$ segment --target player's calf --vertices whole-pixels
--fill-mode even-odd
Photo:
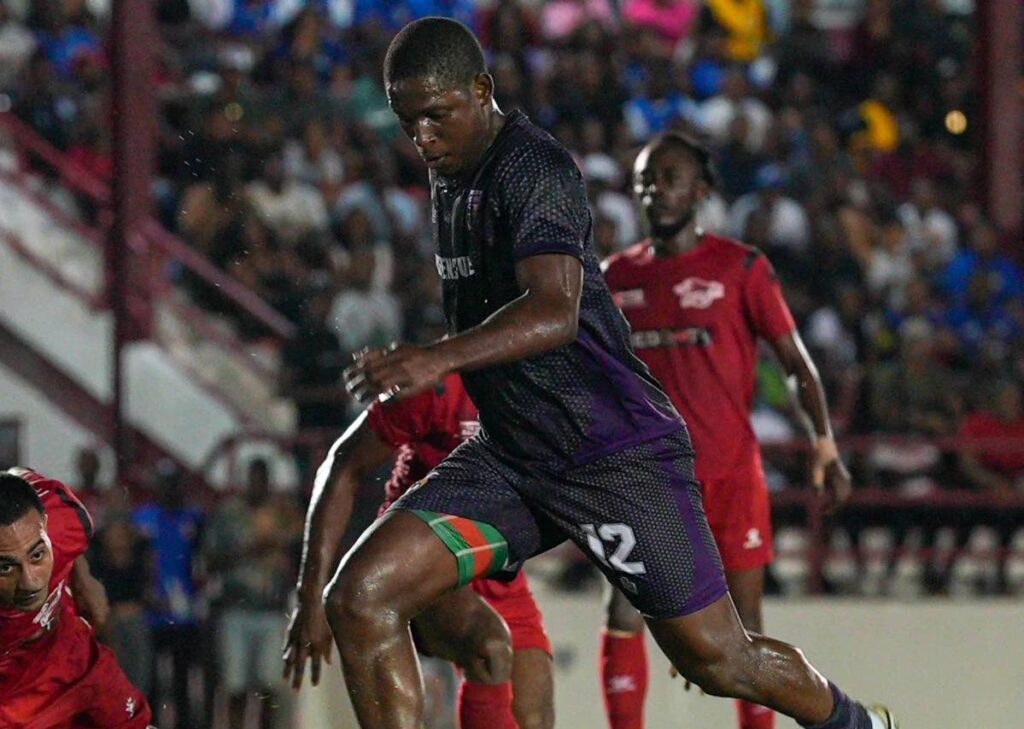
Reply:
[[[461,589],[440,599],[420,614],[414,621],[414,634],[418,647],[430,654],[451,661],[462,670],[467,680],[487,684],[498,684],[510,680],[512,672],[513,652],[510,633],[503,619],[477,594],[467,589]]]

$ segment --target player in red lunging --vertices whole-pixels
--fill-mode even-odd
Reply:
[[[745,629],[761,634],[764,569],[773,557],[770,506],[757,442],[750,423],[758,339],[768,341],[795,388],[801,407],[813,425],[814,454],[812,482],[838,503],[849,493],[850,479],[833,439],[825,398],[815,366],[806,352],[769,261],[758,249],[702,231],[695,222],[695,209],[714,184],[714,172],[707,149],[687,136],[671,132],[649,144],[635,160],[635,190],[650,238],[610,257],[604,264],[606,280],[617,304],[631,324],[633,348],[663,386],[687,424],[696,453],[695,463],[708,521],[722,557],[729,589]],[[602,676],[612,729],[635,729],[642,726],[642,707],[647,678],[641,617],[618,592],[610,597],[602,656]],[[775,715],[764,707],[738,701],[740,729],[771,729]]]
[[[92,519],[67,486],[27,469],[12,469],[0,472],[0,728],[9,729],[144,729],[152,716],[144,695],[126,679],[110,650],[96,642],[92,627],[80,615],[102,623],[109,611],[104,590],[91,575],[83,556],[92,534]]]
[[[352,512],[355,493],[364,479],[397,455],[380,513],[423,478],[455,448],[478,431],[478,412],[457,374],[449,374],[442,386],[405,400],[373,403],[335,444],[319,470],[307,518],[303,563],[298,589],[299,604],[291,623],[285,645],[285,677],[291,675],[294,688],[301,685],[306,659],[310,660],[312,683],[318,683],[321,657],[330,662],[332,637],[321,596],[340,560],[341,539]],[[523,572],[510,582],[475,578],[466,589],[451,594],[418,616],[412,626],[418,648],[456,663],[466,676],[459,695],[459,716],[461,729],[550,729],[554,721],[550,642]],[[507,555],[494,553],[474,521],[452,518],[447,533],[461,573],[478,574],[480,562],[506,560]],[[488,678],[497,662],[506,660],[510,640],[512,652],[512,682],[493,684]]]

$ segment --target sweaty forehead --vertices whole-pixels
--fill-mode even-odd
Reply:
[[[411,116],[441,105],[456,103],[464,99],[467,92],[432,76],[426,77],[415,77],[389,82],[386,88],[389,104],[396,113],[403,116]]]
[[[41,538],[45,539],[46,535],[44,517],[32,508],[28,512],[10,525],[0,526],[0,557],[12,557],[22,559]]]

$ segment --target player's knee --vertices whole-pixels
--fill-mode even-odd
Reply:
[[[748,688],[754,679],[752,668],[757,663],[757,649],[748,643],[730,651],[716,651],[705,655],[688,667],[684,675],[709,695],[719,697],[743,697],[749,694]]]
[[[552,729],[554,725],[554,708],[549,702],[539,705],[534,702],[524,705],[513,701],[513,714],[520,729]]]
[[[329,586],[324,596],[325,609],[329,623],[336,636],[339,631],[374,622],[391,612],[388,600],[389,593],[378,574],[357,564],[344,566]]]
[[[481,683],[493,685],[503,683],[511,679],[513,660],[513,651],[510,639],[506,635],[492,635],[474,641],[470,650],[463,654],[458,661],[459,666],[463,671],[467,679]]]
[[[491,684],[501,683],[510,679],[513,665],[513,650],[510,631],[506,623],[496,612],[481,602],[478,609],[470,611],[460,628],[453,628],[451,638],[456,648],[457,662],[470,680]]]
[[[687,677],[701,688],[708,695],[719,697],[737,697],[740,684],[740,675],[728,660],[707,664],[703,664],[695,668]]]

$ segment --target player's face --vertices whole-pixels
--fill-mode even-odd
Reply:
[[[644,218],[652,234],[658,237],[672,237],[693,219],[697,204],[708,194],[708,186],[702,177],[700,168],[693,155],[677,144],[663,143],[647,147],[638,156],[634,166],[634,190]]]
[[[0,527],[0,607],[17,609],[30,612],[39,609],[48,597],[48,587],[53,568],[52,546],[46,532],[46,518],[31,508],[26,514],[12,524]]]
[[[386,84],[389,104],[399,120],[404,132],[415,144],[427,166],[446,176],[461,176],[473,171],[491,141],[489,130],[489,114],[492,107],[492,81],[488,74],[480,74],[473,83],[463,88],[452,88],[431,77],[407,79]]]

